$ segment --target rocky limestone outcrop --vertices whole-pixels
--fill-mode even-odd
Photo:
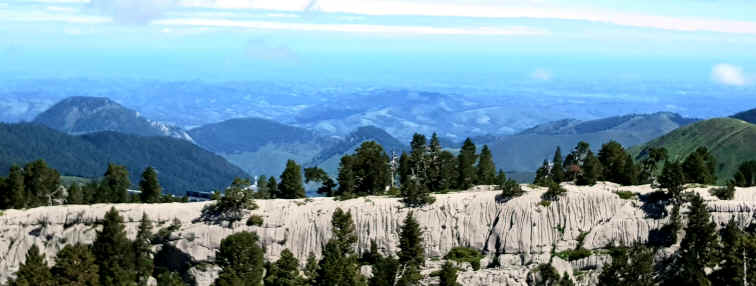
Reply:
[[[613,192],[621,190],[644,194],[654,191],[648,186],[623,187],[606,182],[592,187],[579,187],[564,183],[567,194],[548,206],[539,205],[543,188],[523,186],[527,193],[521,197],[505,201],[490,186],[480,186],[464,192],[436,195],[436,203],[417,209],[405,208],[397,198],[367,197],[341,201],[325,198],[290,200],[257,200],[259,208],[247,214],[263,216],[263,226],[247,226],[244,219],[229,226],[210,224],[197,220],[208,203],[68,205],[21,210],[7,210],[0,217],[0,283],[8,279],[24,259],[26,251],[35,244],[46,253],[51,264],[55,254],[67,244],[90,243],[94,240],[99,222],[110,208],[115,207],[125,219],[128,236],[133,239],[143,212],[155,222],[155,230],[165,228],[177,221],[182,225],[171,236],[168,242],[191,257],[193,263],[204,265],[189,271],[197,278],[199,285],[208,285],[219,271],[211,264],[223,238],[235,232],[250,231],[258,233],[266,250],[266,259],[277,260],[281,251],[288,248],[303,262],[310,253],[318,255],[322,247],[331,236],[330,216],[337,207],[352,213],[359,237],[358,252],[369,250],[370,240],[375,240],[384,255],[398,252],[400,225],[411,210],[422,227],[427,258],[438,260],[453,247],[467,246],[482,250],[487,256],[486,261],[497,259],[500,266],[476,271],[461,271],[459,279],[463,285],[526,285],[527,272],[539,264],[553,262],[551,253],[576,248],[579,237],[584,234],[583,247],[587,249],[601,249],[612,243],[645,242],[651,230],[658,229],[666,223],[666,218],[656,219],[649,217],[642,207],[644,203],[637,199],[622,199]],[[717,223],[726,223],[732,217],[738,217],[743,224],[750,223],[756,204],[756,188],[738,189],[735,200],[721,201],[708,194],[709,187],[691,189],[704,196]],[[579,261],[556,263],[562,273],[597,268],[607,261],[607,257],[595,256]]]

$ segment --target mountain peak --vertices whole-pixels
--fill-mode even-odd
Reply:
[[[105,131],[112,131],[143,136],[168,136],[192,141],[186,132],[177,127],[149,120],[140,116],[137,111],[127,108],[107,97],[74,96],[62,100],[34,118],[35,122],[66,133],[77,135]]]

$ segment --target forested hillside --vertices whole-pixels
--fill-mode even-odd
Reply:
[[[110,163],[126,165],[132,185],[139,181],[139,176],[146,167],[153,166],[159,174],[166,192],[182,195],[187,191],[207,191],[223,188],[236,177],[247,177],[246,173],[219,156],[202,149],[187,141],[166,137],[146,137],[109,132],[102,132],[76,136],[68,135],[40,125],[24,123],[25,124],[0,124],[0,174],[6,175],[10,167],[15,164],[20,165],[39,159],[46,160],[51,167],[57,169],[62,175],[92,178],[100,178]]]

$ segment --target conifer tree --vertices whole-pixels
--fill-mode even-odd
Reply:
[[[136,281],[133,260],[134,262],[131,242],[127,239],[123,219],[115,208],[111,208],[105,215],[102,225],[102,230],[98,232],[92,246],[92,251],[98,262],[99,266],[100,282],[105,285],[119,285],[124,282]]]
[[[616,248],[610,251],[612,259],[610,264],[605,266],[599,277],[600,285],[613,286],[627,285],[634,286],[649,286],[656,285],[654,278],[654,269],[653,264],[655,251],[639,244],[629,248]]]
[[[7,186],[7,179],[1,176],[0,177],[0,209],[7,209],[12,207],[12,203],[9,191],[9,189]]]
[[[715,264],[714,257],[717,244],[717,236],[715,230],[716,226],[712,220],[704,201],[698,194],[692,196],[685,236],[681,242],[678,256],[673,265],[670,279],[664,284],[669,285],[712,285],[704,269]]]
[[[410,161],[410,157],[406,152],[402,152],[399,159],[399,168],[398,166],[399,179],[400,185],[406,184],[411,179],[412,175],[412,169]]]
[[[461,286],[457,281],[457,269],[451,262],[447,261],[443,265],[439,276],[440,280],[439,286]]]
[[[86,286],[93,286],[100,285],[99,280],[98,267],[96,259],[89,246],[81,244],[66,245],[56,256],[56,263],[51,271],[57,285]]]
[[[354,244],[356,244],[358,240],[351,212],[344,212],[341,208],[337,208],[332,215],[332,227],[333,237],[339,245],[339,247],[345,255],[354,255]]]
[[[658,179],[659,183],[659,187],[667,189],[667,191],[672,197],[676,204],[680,204],[682,200],[682,193],[685,188],[685,183],[686,179],[682,168],[679,163],[667,161],[664,165],[661,175]]]
[[[41,160],[37,160],[28,164],[24,167],[24,183],[26,191],[25,196],[27,207],[31,206],[31,207],[52,205],[54,202],[53,200],[60,198],[63,194],[57,192],[60,185],[60,175],[55,169],[49,168],[45,161]]]
[[[445,172],[445,167],[444,156],[443,151],[438,137],[436,133],[433,133],[428,148],[427,161],[429,166],[428,169],[428,186],[431,192],[439,192],[449,188],[448,182],[447,178],[444,178]]]
[[[9,205],[7,206],[17,209],[22,209],[27,206],[26,201],[26,194],[24,180],[23,170],[15,165],[10,168],[10,172],[6,183],[7,192],[9,196],[10,200],[8,201]]]
[[[254,198],[259,199],[271,199],[272,197],[268,185],[268,179],[265,175],[261,175],[256,179],[257,191],[254,196]]]
[[[308,184],[311,182],[316,182],[321,184],[316,193],[329,197],[333,196],[336,190],[337,185],[324,170],[318,167],[305,168],[305,183]]]
[[[475,175],[476,175],[475,164],[477,160],[476,147],[470,138],[467,138],[464,142],[462,147],[458,156],[458,170],[459,174],[458,177],[457,188],[461,190],[466,190],[473,186],[476,180]]]
[[[584,160],[583,166],[580,168],[582,169],[577,179],[576,184],[579,185],[588,186],[595,185],[598,180],[600,179],[602,171],[602,167],[599,161],[593,154],[589,149]]]
[[[261,284],[263,279],[264,265],[263,250],[259,245],[259,240],[257,234],[248,232],[239,232],[231,235],[223,239],[216,257],[216,262],[222,269],[218,277],[215,281],[215,285],[220,286],[257,286]]]
[[[154,168],[148,166],[142,174],[142,176],[139,185],[141,193],[140,194],[140,198],[141,202],[146,203],[155,203],[159,202],[162,190],[162,188],[159,183],[157,173]]]
[[[80,184],[76,183],[74,183],[69,187],[68,191],[68,195],[66,199],[66,204],[84,204],[85,202],[84,194]]]
[[[379,253],[373,265],[373,277],[370,277],[368,285],[371,286],[394,286],[399,269],[399,263],[393,256],[383,257]]]
[[[435,183],[435,192],[441,192],[453,188],[457,181],[457,177],[459,173],[456,168],[457,168],[457,159],[451,152],[447,151],[442,151],[439,156],[439,173],[437,177],[433,182]]]
[[[639,183],[640,170],[633,160],[631,154],[626,154],[625,157],[624,169],[620,178],[621,178],[620,184],[628,186],[635,185]]]
[[[53,282],[53,277],[47,264],[44,254],[41,254],[39,248],[34,244],[27,252],[25,262],[20,265],[19,269],[16,273],[16,279],[10,283],[10,286],[51,286],[55,285]]]
[[[152,274],[154,269],[151,251],[152,226],[152,222],[144,212],[138,230],[136,238],[132,245],[134,250],[135,262],[134,262],[138,285],[147,285],[148,279]]]
[[[131,185],[126,167],[110,163],[101,183],[101,188],[98,194],[99,198],[97,202],[122,203],[128,202],[128,189]]]
[[[534,184],[538,186],[547,186],[549,181],[551,181],[550,178],[550,166],[547,160],[544,160],[541,166],[536,172],[535,178],[533,182],[533,184]]]
[[[278,188],[279,198],[290,199],[305,198],[306,196],[305,190],[303,184],[302,173],[302,169],[300,165],[296,164],[296,162],[292,160],[288,160],[286,167],[280,177],[281,182]]]
[[[688,156],[682,164],[682,168],[685,175],[686,183],[695,183],[712,185],[716,183],[715,169],[716,163],[716,158],[708,152],[707,147],[700,147]]]
[[[265,286],[301,286],[305,285],[305,279],[299,274],[299,270],[298,268],[299,262],[289,250],[287,248],[281,252],[281,257],[274,263],[270,265],[270,268],[265,279]]]
[[[603,144],[598,154],[598,159],[603,168],[601,178],[603,180],[622,184],[623,178],[623,173],[625,170],[626,154],[622,145],[613,140],[605,144]]]
[[[413,179],[408,182],[402,185],[400,190],[402,198],[402,202],[408,207],[414,208],[423,206],[428,204],[432,204],[436,199],[430,195],[430,191],[428,189],[425,185],[419,183],[416,179]]]
[[[719,258],[721,261],[717,270],[711,274],[711,279],[714,285],[736,285],[743,284],[745,272],[744,265],[748,267],[751,261],[747,261],[744,256],[747,252],[747,238],[744,232],[738,226],[733,217],[729,222],[720,232],[721,242],[721,247],[719,250]]]
[[[368,141],[361,144],[355,151],[351,166],[356,183],[354,188],[353,193],[358,196],[382,194],[391,183],[390,172],[389,158],[380,145],[374,141]]]
[[[356,195],[357,185],[356,175],[354,169],[356,158],[350,155],[345,155],[340,159],[340,163],[338,175],[338,188],[336,194],[339,197],[346,199],[350,198]]]
[[[405,219],[400,234],[400,244],[399,261],[403,266],[412,265],[421,266],[419,265],[424,265],[425,261],[423,239],[423,234],[417,221],[414,217],[414,213],[410,212]]]
[[[550,176],[553,181],[559,183],[567,181],[567,178],[563,168],[563,164],[564,164],[560,146],[557,146],[554,155],[552,162],[553,166],[550,171]]]
[[[275,177],[270,177],[267,184],[268,190],[271,197],[272,198],[279,198],[280,194],[279,195],[278,184],[276,181]]]
[[[184,282],[179,274],[175,272],[165,271],[167,272],[163,272],[157,276],[156,281],[157,279],[157,286],[184,286],[188,285]],[[236,285],[240,285],[242,284],[238,284]]]
[[[752,160],[741,163],[738,168],[733,180],[734,184],[740,187],[747,187],[756,186],[756,160]]]
[[[496,177],[496,169],[491,152],[487,145],[484,145],[481,151],[478,162],[476,176],[477,184],[482,185],[494,185]]]
[[[424,135],[415,133],[410,144],[411,150],[409,158],[410,168],[410,173],[422,184],[427,184],[429,179],[428,176],[428,170],[427,153],[428,149],[426,145],[427,139]]]
[[[315,256],[315,254],[311,252],[308,256],[304,270],[304,274],[306,278],[306,285],[314,285],[317,280],[317,275],[319,268],[318,261]]]

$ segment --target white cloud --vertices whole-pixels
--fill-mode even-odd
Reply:
[[[89,6],[106,15],[111,16],[115,22],[125,24],[140,25],[147,24],[163,15],[162,14],[176,6],[176,0],[91,0]]]
[[[175,19],[166,19],[153,21],[153,24],[169,26],[193,26],[216,27],[229,27],[270,30],[322,31],[337,32],[372,33],[397,34],[453,35],[489,35],[512,36],[548,35],[550,31],[521,26],[503,27],[446,28],[427,26],[405,26],[383,25],[343,24],[325,24],[295,23],[260,21],[251,21],[220,19],[177,18]]]
[[[538,68],[530,74],[531,79],[545,81],[550,81],[552,77],[552,73],[547,70]]]
[[[749,83],[746,76],[743,71],[740,67],[729,64],[722,63],[715,65],[712,69],[711,75],[713,80],[718,83],[726,85],[739,86],[743,86]]]

